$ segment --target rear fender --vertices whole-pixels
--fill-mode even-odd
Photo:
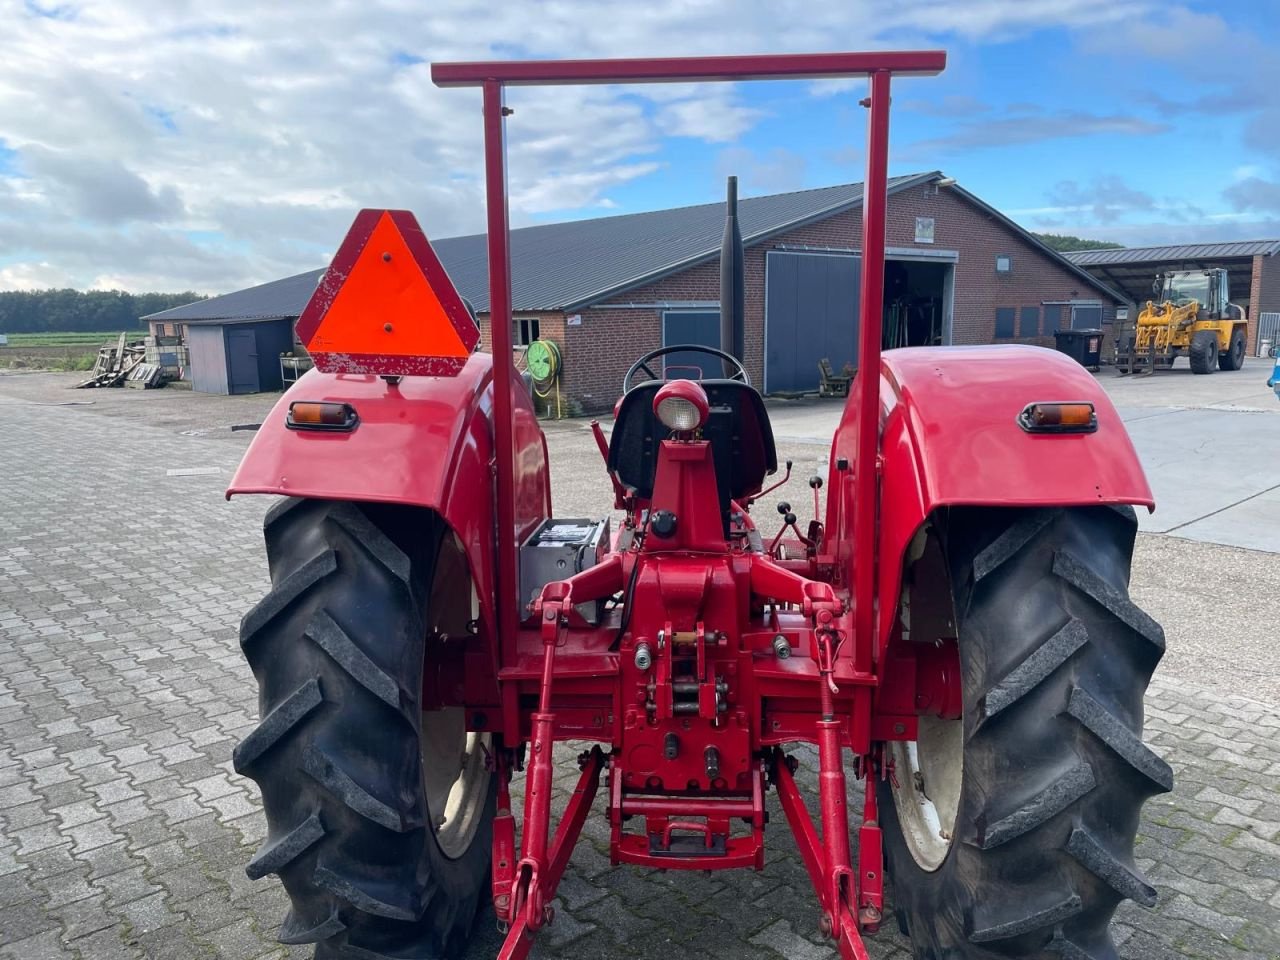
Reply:
[[[479,599],[483,634],[496,639],[494,598],[495,496],[492,464],[492,357],[474,353],[456,377],[407,376],[392,385],[378,376],[308,372],[285,393],[262,424],[234,476],[226,495],[260,493],[309,498],[391,503],[430,508],[441,515],[463,544]],[[525,389],[512,379],[517,542],[522,542],[551,511],[546,443]],[[290,430],[285,423],[290,403],[297,401],[347,401],[357,412],[359,424],[351,433]],[[493,643],[495,676],[498,643]]]
[[[1117,411],[1098,382],[1072,359],[1052,350],[1022,344],[972,347],[912,348],[885,351],[881,368],[881,460],[878,592],[881,613],[877,627],[878,649],[883,649],[893,625],[905,549],[933,511],[946,506],[1034,507],[1132,504],[1154,509],[1152,495],[1135,450]],[[827,530],[833,532],[837,560],[848,570],[852,563],[852,468],[857,442],[856,393],[852,392],[833,442],[829,480]],[[1092,401],[1099,425],[1093,434],[1030,435],[1017,424],[1016,417],[1031,401]]]

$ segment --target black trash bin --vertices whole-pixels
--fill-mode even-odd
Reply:
[[[1103,331],[1099,328],[1088,328],[1084,329],[1076,329],[1056,330],[1054,334],[1057,350],[1073,358],[1084,367],[1096,371],[1100,369],[1100,359]]]

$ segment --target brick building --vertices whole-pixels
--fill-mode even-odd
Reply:
[[[724,204],[715,204],[525,228],[512,233],[514,342],[524,345],[535,339],[556,341],[562,360],[559,388],[569,410],[592,412],[612,407],[629,363],[648,350],[679,343],[718,344],[719,244],[724,224]],[[1053,346],[1053,330],[1068,327],[1109,327],[1123,298],[1105,283],[1041,244],[1029,233],[937,171],[892,179],[889,186],[885,296],[882,326],[886,346],[1020,342]],[[745,250],[745,363],[753,381],[767,393],[804,393],[817,389],[819,360],[829,359],[834,369],[856,362],[862,185],[854,184],[741,200],[739,215]],[[261,316],[258,299],[269,300],[273,315],[297,316],[322,272],[316,271],[148,317],[153,324],[205,322],[223,314]],[[483,235],[433,241],[433,246],[462,294],[478,311],[485,349],[489,349],[487,275]]]

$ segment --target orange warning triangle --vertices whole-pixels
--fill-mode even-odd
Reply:
[[[457,372],[478,341],[477,327],[411,215],[403,211],[362,211],[298,322],[298,332],[321,371],[390,374]]]

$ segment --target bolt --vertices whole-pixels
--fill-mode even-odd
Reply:
[[[392,258],[391,252],[384,251],[381,256],[384,262],[390,262]]]
[[[791,654],[791,646],[787,638],[781,634],[776,634],[772,642],[775,654],[778,659],[783,660],[788,659]]]
[[[720,770],[720,757],[719,752],[715,746],[708,746],[704,752],[705,770],[708,780],[714,780],[719,776]]]
[[[894,733],[899,735],[904,734],[906,729],[904,724],[900,722],[896,722],[893,727]]]
[[[664,757],[668,760],[673,760],[677,758],[679,750],[679,737],[673,732],[668,732],[664,738]]]
[[[637,669],[643,671],[647,671],[652,665],[652,656],[650,648],[647,643],[642,642],[636,646],[634,654],[634,663]]]
[[[393,329],[392,323],[388,322],[383,325],[384,332],[391,333]]]

